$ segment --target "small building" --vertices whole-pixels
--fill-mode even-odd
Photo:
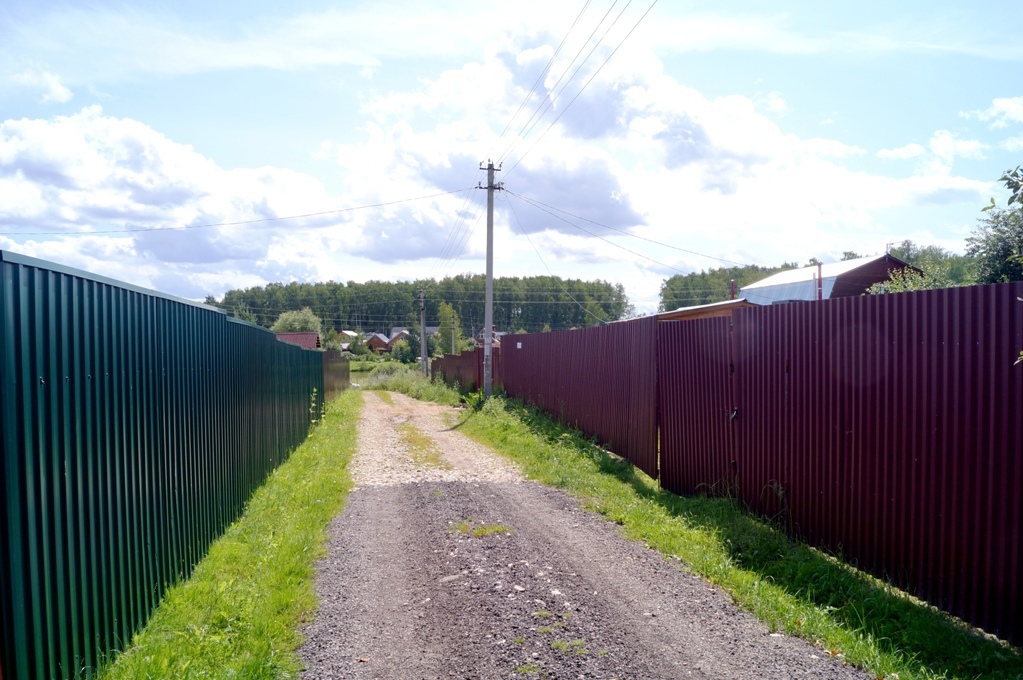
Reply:
[[[392,351],[396,343],[402,340],[407,340],[411,333],[405,328],[391,328],[391,334],[387,342],[387,351]]]
[[[365,344],[374,352],[379,353],[389,352],[391,348],[389,344],[389,339],[381,333],[374,333],[367,337]]]
[[[740,292],[741,296],[749,302],[759,305],[767,305],[799,301],[809,301],[863,295],[870,286],[887,280],[891,271],[911,268],[917,271],[915,267],[889,254],[866,257],[784,271],[743,287]]]
[[[279,341],[297,345],[306,349],[322,349],[322,347],[319,333],[315,332],[279,332],[275,334]]]
[[[492,326],[492,347],[500,347],[500,338],[508,333],[505,332],[500,332],[496,331],[496,326]],[[474,339],[477,346],[479,347],[483,347],[485,343],[485,331],[481,329],[476,335]]]

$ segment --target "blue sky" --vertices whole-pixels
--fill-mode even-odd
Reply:
[[[489,158],[502,161],[507,192],[497,199],[495,271],[506,276],[556,275],[621,282],[640,311],[653,310],[664,277],[724,265],[838,259],[846,249],[870,255],[903,238],[960,251],[990,196],[1005,201],[996,178],[1023,161],[1023,42],[1018,37],[1023,7],[957,2],[764,3],[603,2],[290,2],[5,2],[0,21],[0,246],[194,299],[268,281],[395,280],[483,271],[484,227],[478,165]],[[241,225],[200,226],[311,214],[319,216]],[[525,121],[550,103],[535,127]]]

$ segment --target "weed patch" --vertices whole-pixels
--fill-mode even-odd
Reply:
[[[502,524],[488,524],[482,523],[476,524],[471,517],[453,524],[450,533],[458,533],[464,535],[471,535],[477,538],[493,535],[514,533],[512,529]]]
[[[398,428],[400,440],[408,447],[413,462],[418,466],[425,468],[429,467],[450,470],[453,466],[445,460],[431,438],[426,435],[412,424],[405,421]],[[383,391],[381,394],[391,395]]]
[[[457,406],[461,400],[460,394],[440,381],[434,381],[407,365],[390,362],[377,366],[361,383],[361,389],[398,392],[423,401],[429,401],[452,406]]]

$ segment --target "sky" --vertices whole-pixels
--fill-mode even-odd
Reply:
[[[0,247],[194,300],[268,282],[411,280],[485,271],[487,162],[494,162],[503,190],[495,192],[494,275],[553,275],[622,284],[639,313],[656,310],[661,282],[675,274],[733,265],[839,260],[847,250],[870,256],[906,239],[959,252],[992,197],[1004,206],[1006,194],[997,179],[1023,161],[1023,7],[1017,3],[918,2],[683,2],[676,0],[465,2],[194,1],[70,2],[0,0]]]

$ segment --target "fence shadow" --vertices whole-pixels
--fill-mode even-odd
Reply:
[[[891,655],[909,655],[914,664],[939,677],[1023,677],[1023,652],[967,625],[928,604],[911,597],[841,561],[841,556],[830,555],[789,537],[782,526],[754,515],[735,498],[706,496],[682,497],[652,484],[650,478],[626,460],[595,445],[580,433],[569,442],[563,435],[570,430],[555,422],[547,415],[514,399],[507,406],[538,436],[551,443],[574,446],[578,454],[593,461],[601,473],[613,477],[632,488],[638,497],[660,506],[669,516],[716,534],[733,563],[782,589],[795,599],[821,608],[848,630],[872,641]]]

